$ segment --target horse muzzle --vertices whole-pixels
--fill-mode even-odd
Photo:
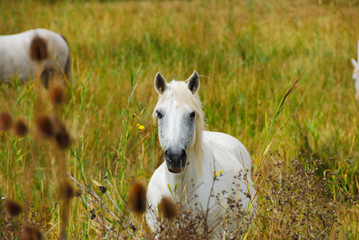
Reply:
[[[181,173],[185,169],[187,157],[187,154],[185,149],[173,150],[175,149],[167,148],[169,149],[165,150],[165,158],[168,170],[173,173]]]

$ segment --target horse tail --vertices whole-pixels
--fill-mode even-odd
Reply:
[[[63,69],[68,81],[71,82],[72,78],[71,65],[71,57],[69,47],[68,41],[67,41],[66,37],[61,34],[60,35],[66,43],[68,47],[68,54],[64,68],[65,69]]]

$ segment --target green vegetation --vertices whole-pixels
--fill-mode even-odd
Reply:
[[[259,215],[239,239],[359,239],[359,161],[359,104],[355,99],[350,59],[356,57],[359,34],[359,5],[357,1],[323,0],[211,1],[131,1],[109,2],[56,1],[52,3],[37,1],[1,1],[0,35],[10,34],[41,27],[63,34],[68,40],[72,53],[73,82],[68,91],[68,100],[59,110],[74,141],[63,158],[59,158],[51,143],[44,141],[34,141],[35,132],[34,107],[36,100],[33,81],[15,86],[0,85],[0,111],[8,111],[14,119],[22,118],[29,126],[30,132],[25,138],[19,138],[8,132],[0,132],[0,194],[24,205],[29,173],[32,169],[23,167],[37,151],[31,193],[32,200],[30,220],[40,228],[46,239],[58,239],[60,226],[60,206],[58,176],[59,159],[66,159],[68,173],[83,185],[89,186],[110,209],[126,224],[119,211],[124,211],[126,219],[136,219],[143,230],[148,231],[144,217],[132,214],[122,199],[127,200],[130,186],[138,179],[147,183],[155,169],[163,160],[163,153],[158,142],[156,128],[151,115],[158,97],[152,85],[155,74],[159,71],[168,79],[186,80],[195,68],[201,76],[201,86],[199,94],[203,104],[208,130],[224,132],[236,137],[245,145],[252,157],[252,176],[258,190]],[[87,193],[71,200],[68,239],[96,239],[100,236],[111,237],[101,224],[91,219],[94,215],[120,231],[122,226],[103,208],[89,200]],[[2,215],[0,223],[0,236],[4,236],[21,224],[21,216],[9,219]],[[299,87],[288,96],[278,115],[277,109],[288,89],[299,79]],[[100,186],[106,186],[108,196],[101,194]],[[97,206],[93,211],[87,203]],[[319,214],[314,217],[308,213]]]

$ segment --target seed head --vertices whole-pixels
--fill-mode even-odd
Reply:
[[[28,133],[28,128],[25,122],[21,120],[18,120],[14,123],[13,128],[14,132],[16,136],[23,137]]]
[[[22,210],[22,207],[16,202],[12,200],[8,200],[5,202],[5,206],[6,210],[11,217],[14,217],[20,214]]]
[[[45,40],[37,36],[33,38],[33,39],[30,46],[30,55],[31,59],[35,61],[39,61],[39,62],[46,59],[48,57],[47,46]]]
[[[60,149],[64,149],[68,148],[71,144],[71,141],[69,133],[67,131],[65,126],[62,122],[58,121],[57,124],[57,129],[55,135],[55,139],[57,144]]]
[[[70,183],[69,184],[66,180],[64,181],[63,181],[60,187],[60,194],[61,198],[63,198],[68,200],[74,197],[75,195],[74,189],[73,188]]]
[[[83,194],[82,193],[81,189],[77,189],[75,192],[75,196],[74,194],[75,197],[79,197]]]
[[[65,98],[64,90],[62,86],[58,85],[54,85],[50,91],[50,101],[55,105],[59,105],[64,102]]]
[[[138,182],[132,186],[132,187],[130,191],[129,198],[129,204],[131,211],[135,212],[136,213],[143,213],[146,209],[146,190],[142,183]]]
[[[40,240],[42,239],[42,235],[40,231],[36,227],[27,225],[29,226],[25,226],[23,232],[21,239],[22,240]]]
[[[90,210],[90,214],[92,214],[90,216],[91,220],[95,219],[96,218],[95,209],[91,209],[93,210]]]
[[[105,186],[99,186],[99,188],[102,193],[106,193],[107,189]]]
[[[169,197],[163,197],[160,203],[160,210],[163,218],[167,219],[171,219],[173,218],[177,215],[177,211],[176,206],[173,202]]]
[[[12,119],[11,115],[7,112],[1,112],[0,115],[0,130],[5,131],[9,130],[11,127],[12,123]]]
[[[45,115],[41,115],[43,116],[38,117],[37,122],[36,121],[37,128],[42,135],[47,138],[51,138],[54,134],[54,128],[53,123],[50,117]]]

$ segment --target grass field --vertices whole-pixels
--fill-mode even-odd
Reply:
[[[145,231],[139,231],[138,239],[147,238],[149,234],[144,217],[133,215],[121,199],[127,201],[129,188],[138,179],[147,184],[156,167],[163,161],[163,153],[157,138],[156,125],[150,116],[158,98],[152,84],[155,74],[159,71],[168,79],[186,80],[195,68],[201,76],[201,86],[199,94],[203,104],[208,130],[225,132],[239,139],[247,147],[252,159],[252,175],[258,191],[258,216],[239,239],[359,239],[359,130],[359,104],[355,98],[350,59],[356,57],[359,34],[359,1],[324,0],[211,1],[130,1],[106,2],[56,1],[49,3],[38,1],[1,1],[0,34],[5,35],[40,27],[63,34],[69,42],[72,58],[73,82],[68,91],[68,100],[60,111],[73,140],[71,146],[62,157],[49,142],[36,140],[34,117],[36,98],[33,81],[20,85],[0,85],[0,111],[10,112],[14,119],[21,118],[28,123],[31,132],[24,138],[19,138],[10,133],[0,132],[0,194],[25,206],[26,188],[31,192],[31,222],[39,227],[45,239],[58,239],[60,218],[58,171],[61,161],[66,161],[67,173],[97,193],[105,205],[123,221],[120,210],[125,213],[126,218],[136,219]],[[104,225],[113,227],[126,236],[126,232],[105,209],[89,200],[86,193],[71,200],[67,239],[90,239],[111,238]],[[16,232],[22,222],[23,214],[15,218],[8,218],[2,209],[0,235],[2,239],[16,239]],[[275,118],[280,102],[294,81],[299,79],[299,87],[288,96],[278,116]],[[99,186],[106,186],[108,196],[100,193]],[[90,218],[94,215],[105,222],[101,224]],[[43,111],[51,112],[53,107],[45,105]],[[23,166],[33,160],[34,168]],[[137,124],[144,125],[144,130],[139,130]],[[34,175],[33,181],[29,179],[31,171]],[[115,201],[116,207],[109,198]]]

